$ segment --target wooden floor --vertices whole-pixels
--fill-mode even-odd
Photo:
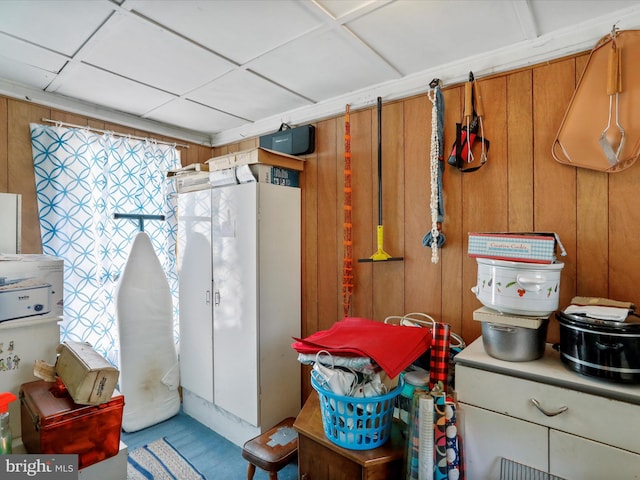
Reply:
[[[175,417],[137,432],[128,433],[122,432],[122,441],[127,445],[130,452],[155,440],[164,437],[184,455],[208,480],[246,480],[247,463],[242,457],[240,448],[234,444],[181,411]],[[297,463],[288,465],[278,473],[279,480],[293,480],[298,478]],[[254,480],[268,480],[268,474],[257,468]]]

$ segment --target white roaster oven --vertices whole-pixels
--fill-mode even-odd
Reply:
[[[47,315],[62,316],[63,282],[63,260],[59,258],[45,255],[33,254],[25,254],[21,255],[0,255],[0,322],[26,317]]]

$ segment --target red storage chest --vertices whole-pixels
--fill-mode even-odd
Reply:
[[[116,455],[119,449],[124,402],[124,396],[115,390],[110,401],[97,405],[79,405],[75,403],[61,382],[55,383],[39,380],[23,384],[20,389],[22,441],[28,453],[65,454],[78,454],[78,468],[81,469]]]

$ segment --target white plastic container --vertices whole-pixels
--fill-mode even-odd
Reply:
[[[477,258],[478,267],[477,284],[471,289],[483,305],[503,313],[510,313],[529,316],[548,316],[558,308],[561,271],[565,263],[538,264],[497,260],[485,258]]]

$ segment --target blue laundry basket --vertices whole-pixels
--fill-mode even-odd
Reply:
[[[355,397],[338,395],[328,390],[323,387],[316,371],[311,371],[311,386],[316,390],[319,396],[323,427],[325,434],[330,441],[344,448],[355,450],[367,450],[381,446],[389,440],[392,428],[395,399],[402,391],[403,383],[402,378],[396,388],[383,395],[372,397]]]

